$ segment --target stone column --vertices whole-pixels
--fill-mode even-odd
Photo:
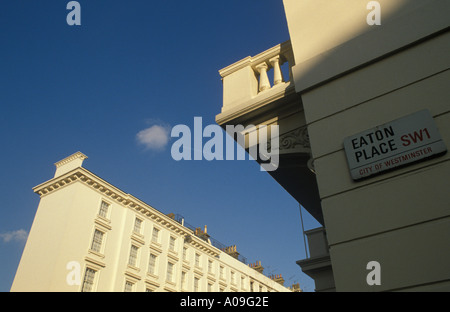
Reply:
[[[271,58],[269,61],[272,66],[274,70],[274,85],[277,85],[283,82],[283,78],[280,66],[280,56],[278,56]]]
[[[260,92],[271,88],[267,73],[268,66],[265,62],[256,66],[256,70],[258,71],[260,75],[259,84],[259,90]]]

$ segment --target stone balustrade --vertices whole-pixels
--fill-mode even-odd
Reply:
[[[261,97],[265,97],[277,92],[281,92],[290,85],[291,67],[295,65],[290,40],[269,49],[253,57],[249,56],[219,71],[223,82],[223,102],[222,113],[228,110],[256,101]],[[283,73],[282,68],[290,73]],[[283,64],[288,64],[287,68]]]

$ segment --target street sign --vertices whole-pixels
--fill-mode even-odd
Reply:
[[[428,110],[423,110],[351,136],[344,139],[344,146],[351,175],[354,180],[365,178],[384,171],[391,170],[404,165],[413,163],[434,156],[445,153],[447,149],[438,130],[433,118]]]

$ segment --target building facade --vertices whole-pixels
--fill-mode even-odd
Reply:
[[[297,261],[303,271],[315,280],[317,291],[450,291],[450,194],[446,183],[450,174],[450,157],[446,150],[450,144],[450,70],[449,2],[437,0],[362,1],[358,0],[315,1],[283,0],[290,40],[254,56],[243,59],[219,71],[223,81],[223,105],[215,121],[220,125],[279,125],[280,164],[278,170],[268,173],[324,227],[307,232],[310,257]],[[352,159],[356,154],[358,163],[364,158],[364,166],[356,167]],[[415,149],[404,152],[399,148],[414,145]],[[426,135],[431,128],[434,135]],[[384,134],[379,129],[389,129]]]
[[[87,156],[78,152],[56,163],[56,172],[54,178],[35,187],[34,190],[41,198],[25,248],[10,291],[124,292],[122,291],[175,292],[187,291],[192,292],[243,292],[260,291],[287,292],[292,291],[283,286],[282,277],[270,278],[262,274],[261,262],[248,265],[238,260],[236,246],[231,246],[220,249],[212,245],[206,227],[193,229],[186,227],[183,220],[172,214],[166,215],[127,193],[110,184],[81,166]]]

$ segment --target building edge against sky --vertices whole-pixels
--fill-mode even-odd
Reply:
[[[450,172],[450,157],[447,149],[450,144],[450,91],[448,87],[450,62],[450,5],[449,1],[429,0],[374,1],[380,5],[381,25],[370,25],[367,21],[369,1],[354,0],[320,1],[283,0],[291,40],[251,57],[245,58],[219,71],[223,81],[223,105],[215,120],[220,125],[278,125],[280,130],[280,163],[278,171],[268,173],[324,226],[307,232],[310,252],[309,258],[297,261],[303,271],[315,280],[316,291],[450,291],[450,285],[450,227],[450,196],[447,183]],[[344,142],[349,137],[394,121],[403,126],[425,131],[430,124],[438,134],[441,148],[437,154],[361,179],[353,179]],[[380,266],[380,282],[373,284],[367,279],[371,272],[367,265],[376,261]],[[409,116],[430,116],[427,121]],[[408,120],[417,120],[416,124],[408,124]],[[392,152],[385,157],[394,157]],[[407,136],[413,133],[399,133]]]
[[[147,204],[115,187],[82,167],[83,160],[88,157],[78,152],[54,164],[56,169],[54,178],[37,186],[33,189],[41,198],[12,286],[11,291],[144,291],[162,291],[166,292],[185,291],[217,292],[222,291],[264,291],[281,292],[300,291],[299,284],[291,289],[283,286],[284,281],[281,275],[266,277],[261,262],[246,264],[237,259],[239,255],[235,246],[228,246],[220,249],[212,244],[206,227],[193,229],[185,226],[184,219],[177,219],[174,214],[165,215]]]

